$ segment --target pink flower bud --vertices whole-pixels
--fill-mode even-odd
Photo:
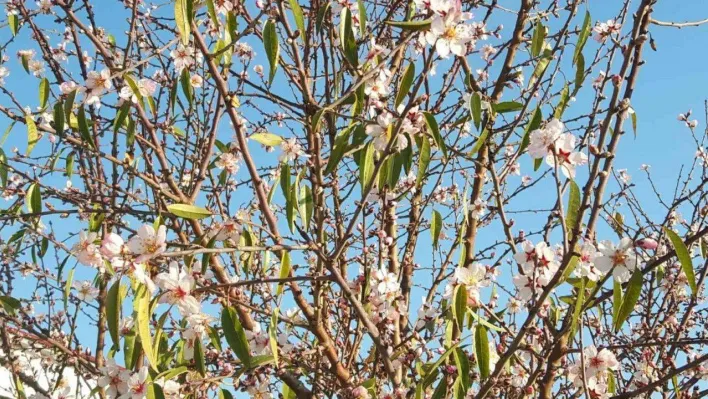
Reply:
[[[110,233],[105,235],[102,241],[100,252],[105,256],[110,258],[115,257],[121,254],[124,244],[124,240],[118,235],[114,233]]]
[[[635,246],[639,247],[646,250],[655,250],[658,246],[658,245],[657,241],[651,238],[645,238],[638,240],[635,242]]]

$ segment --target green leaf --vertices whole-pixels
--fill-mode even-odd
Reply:
[[[482,381],[483,380],[487,379],[490,373],[490,362],[489,343],[486,329],[482,324],[477,324],[475,331],[474,343],[475,347],[475,352]]]
[[[283,251],[279,275],[279,279],[284,279],[290,277],[291,267],[291,262],[290,255],[288,251]],[[283,282],[279,282],[276,291],[276,297],[282,295],[284,284]]]
[[[431,113],[427,112],[423,112],[428,129],[432,135],[437,146],[442,152],[444,161],[447,162],[447,148],[443,139],[440,132],[437,122],[435,118]]]
[[[307,42],[305,22],[302,10],[297,0],[289,0],[290,7],[292,11],[295,22],[297,27],[300,32],[300,36],[305,44]]]
[[[358,56],[356,39],[355,39],[353,31],[353,22],[351,12],[348,7],[342,9],[340,20],[340,42],[345,57],[355,68],[358,64]]]
[[[430,229],[433,246],[434,248],[438,248],[438,242],[440,235],[442,227],[442,219],[441,215],[437,210],[433,210]]]
[[[568,84],[566,83],[561,93],[561,98],[556,108],[554,115],[555,119],[561,119],[566,108],[570,97],[570,93]]]
[[[357,0],[358,5],[359,21],[360,33],[362,37],[366,36],[367,15],[365,5],[363,0]]]
[[[472,309],[468,309],[468,314],[476,321],[480,324],[486,327],[487,329],[501,332],[505,331],[503,329],[491,323],[471,310]]]
[[[207,11],[212,22],[213,26],[214,26],[218,29],[219,25],[220,27],[219,21],[213,0],[208,0],[206,1],[207,7]]]
[[[27,146],[26,155],[29,156],[40,138],[37,127],[34,120],[32,116],[28,114],[25,118],[26,123],[27,127]]]
[[[90,134],[89,130],[89,126],[87,121],[84,107],[82,106],[79,110],[77,118],[78,129],[81,136],[84,142],[91,148],[95,148],[94,142]]]
[[[585,76],[585,61],[584,57],[581,52],[576,62],[575,89],[576,93],[581,87],[583,83]]]
[[[251,362],[250,347],[243,328],[238,318],[236,310],[230,307],[224,307],[221,317],[222,327],[227,342],[236,355],[246,368],[250,368]]]
[[[478,92],[474,92],[470,99],[470,110],[473,120],[473,122],[477,130],[479,130],[481,125],[482,105],[482,101],[481,96]]]
[[[196,337],[194,341],[194,359],[196,368],[199,373],[202,377],[206,376],[206,368],[204,352],[200,337]]]
[[[531,50],[533,57],[538,57],[540,54],[543,47],[544,42],[546,35],[546,29],[540,20],[537,23],[533,34]]]
[[[622,288],[620,283],[615,280],[613,283],[613,320],[617,320],[622,302]]]
[[[131,102],[126,100],[121,106],[117,112],[114,121],[113,126],[113,130],[116,134],[124,124],[130,112]]]
[[[637,123],[638,123],[637,119],[637,115],[636,111],[635,111],[631,113],[631,116],[633,131],[635,138],[637,137]]]
[[[25,200],[25,204],[28,210],[28,212],[34,214],[42,212],[42,206],[41,189],[38,183],[32,183],[28,189],[26,193]]]
[[[373,143],[369,143],[363,149],[361,155],[361,159],[359,167],[359,178],[362,192],[364,191],[368,185],[372,178],[374,170],[374,157],[375,149]]]
[[[19,19],[17,15],[12,14],[7,16],[8,20],[8,25],[11,31],[12,36],[15,37],[17,34],[19,30]]]
[[[576,62],[579,56],[582,52],[584,46],[590,34],[591,30],[591,17],[589,11],[586,11],[585,17],[581,28],[578,37],[578,41],[577,41],[573,58],[573,62]]]
[[[56,135],[60,137],[64,135],[65,120],[64,116],[65,116],[63,105],[61,101],[60,101],[55,104],[53,112],[53,121]]]
[[[520,152],[523,152],[528,146],[530,142],[530,133],[535,130],[539,127],[542,121],[542,113],[539,106],[537,107],[534,112],[527,125],[525,131],[520,148]]]
[[[180,35],[181,43],[186,46],[189,45],[191,29],[191,24],[193,16],[193,0],[176,0],[174,7],[176,25]]]
[[[192,205],[186,204],[172,204],[167,206],[168,211],[176,216],[187,219],[202,219],[213,215],[209,210],[203,208]]]
[[[268,330],[269,340],[269,345],[271,352],[273,356],[273,360],[277,369],[278,366],[278,352],[277,329],[277,324],[278,318],[279,308],[275,308],[272,313],[271,320]]]
[[[16,315],[17,310],[21,309],[21,302],[13,297],[7,296],[0,296],[0,306],[5,309],[6,312],[12,315]]]
[[[456,286],[453,299],[452,310],[452,315],[458,330],[458,331],[462,332],[464,328],[465,322],[465,316],[467,312],[467,308],[468,294],[466,286],[462,284]]]
[[[121,290],[121,284],[119,279],[112,286],[107,293],[106,300],[106,312],[108,329],[114,345],[113,348],[119,348],[119,329],[121,314],[122,299]]]
[[[325,174],[330,174],[336,172],[337,168],[347,149],[349,141],[350,136],[352,132],[356,126],[349,126],[339,133],[335,139],[334,144],[329,157],[325,170]]]
[[[4,188],[7,186],[8,176],[8,171],[7,158],[5,152],[0,147],[0,187]]]
[[[569,194],[567,207],[566,214],[566,226],[569,236],[573,232],[570,230],[575,227],[577,222],[580,210],[581,201],[580,196],[580,191],[578,186],[573,180],[569,180]]]
[[[501,102],[493,105],[493,110],[498,113],[505,113],[518,111],[523,108],[523,104],[517,102],[511,101]]]
[[[643,277],[641,270],[637,269],[633,274],[628,283],[627,288],[623,296],[622,304],[618,312],[616,319],[614,320],[615,330],[617,332],[621,329],[622,325],[626,320],[634,309],[635,306],[640,296]]]
[[[153,342],[150,330],[151,315],[150,296],[145,286],[140,286],[135,293],[134,301],[134,305],[136,316],[137,333],[140,340],[143,351],[151,367],[156,370],[158,366],[156,354],[153,349],[152,342]]]
[[[49,82],[47,78],[43,78],[40,82],[39,89],[39,96],[40,108],[43,109],[46,107],[48,100],[50,91],[49,88]]]
[[[329,10],[331,5],[330,2],[326,2],[325,4],[320,6],[317,13],[316,20],[316,32],[319,34],[322,30],[322,26],[324,22],[324,19],[328,10]]]
[[[256,133],[250,136],[249,135],[249,139],[253,140],[265,146],[272,147],[279,145],[284,141],[282,137],[272,133],[265,132],[263,133]]]
[[[277,35],[275,24],[272,20],[267,20],[263,29],[263,42],[270,67],[269,74],[269,84],[272,84],[278,65],[279,55],[280,50],[279,45],[279,39]]]
[[[191,107],[194,97],[194,89],[191,83],[190,71],[186,68],[182,70],[180,77],[180,85],[182,89],[183,94],[188,101]]]
[[[431,150],[429,141],[427,137],[423,136],[423,138],[421,141],[420,154],[418,163],[418,167],[416,181],[416,187],[420,188],[422,184],[424,178],[427,171],[428,166],[430,162]]]
[[[417,21],[384,21],[387,25],[395,27],[400,28],[407,31],[416,31],[427,30],[431,27],[432,19]]]
[[[413,82],[415,77],[415,65],[412,61],[406,69],[401,79],[397,94],[394,103],[397,108],[409,93]]]
[[[672,230],[666,228],[664,229],[674,248],[677,256],[681,264],[682,269],[687,278],[691,290],[694,297],[697,295],[697,288],[695,274],[690,254],[682,239]]]
[[[313,216],[314,204],[311,190],[309,186],[304,185],[300,187],[300,197],[298,201],[298,210],[303,224],[305,228],[305,230],[309,230],[310,222]]]
[[[488,130],[485,128],[482,132],[478,139],[476,141],[474,146],[470,152],[470,156],[475,154],[480,150],[487,140],[488,134]]]
[[[462,391],[467,392],[471,386],[470,375],[470,366],[468,357],[460,347],[456,348],[454,353],[455,363],[458,370],[458,379],[460,384],[462,384]]]
[[[64,306],[65,310],[68,309],[68,302],[70,295],[71,289],[73,282],[73,278],[75,270],[76,269],[71,269],[73,270],[70,270],[67,277],[67,281],[65,283],[63,295]]]

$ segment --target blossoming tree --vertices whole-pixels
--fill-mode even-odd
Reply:
[[[656,0],[614,1],[611,21],[596,21],[584,0],[506,2],[443,0],[386,1],[358,0],[173,0],[167,1],[7,0],[1,47],[0,113],[7,129],[0,141],[0,183],[5,201],[0,213],[0,364],[11,378],[2,388],[20,398],[204,398],[208,397],[479,398],[684,398],[705,396],[708,371],[704,286],[708,265],[705,137],[690,112],[679,116],[698,148],[671,193],[656,187],[646,166],[650,195],[638,194],[626,171],[614,168],[619,143],[637,132],[637,116],[631,105],[654,30],[702,24],[657,21],[652,14]]]

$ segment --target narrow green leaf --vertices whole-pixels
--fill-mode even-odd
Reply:
[[[485,327],[481,324],[477,324],[475,331],[474,343],[475,347],[475,352],[481,377],[482,380],[486,380],[490,373],[490,359],[488,335]]]
[[[423,112],[427,126],[429,131],[432,135],[437,146],[442,152],[444,161],[447,162],[447,148],[443,139],[440,132],[437,122],[435,118],[431,113],[427,112]]]
[[[409,93],[413,82],[415,77],[415,65],[412,61],[406,69],[401,79],[398,90],[394,103],[397,108]]]
[[[290,7],[292,11],[295,22],[297,27],[300,32],[300,36],[304,43],[307,43],[305,21],[302,10],[299,4],[298,0],[289,0]]]
[[[418,163],[418,167],[416,181],[416,187],[420,188],[425,177],[430,160],[431,152],[429,140],[424,135],[421,141],[420,154]]]
[[[534,130],[538,129],[542,121],[542,113],[539,106],[535,110],[526,127],[525,130],[520,149],[520,152],[523,152],[528,146],[530,142],[530,133]]]
[[[493,105],[493,110],[498,113],[505,113],[518,111],[523,108],[523,104],[517,102],[511,101],[507,101],[505,102],[501,102]]]
[[[289,277],[291,272],[291,264],[290,255],[288,251],[283,251],[283,255],[281,261],[280,271],[279,275],[279,279],[284,279]],[[283,282],[279,282],[276,291],[276,297],[282,295],[284,284]]]
[[[187,219],[202,219],[213,215],[208,209],[192,205],[186,204],[172,204],[167,206],[168,211],[176,216]]]
[[[71,289],[73,282],[73,278],[75,270],[76,269],[71,269],[68,274],[66,282],[65,282],[63,295],[64,307],[66,311],[68,308],[68,302],[70,295]]]
[[[395,27],[400,28],[407,31],[418,31],[427,30],[431,27],[432,19],[417,21],[385,21],[386,24]]]
[[[46,107],[48,100],[50,91],[49,88],[49,82],[47,78],[45,77],[40,81],[39,90],[39,96],[40,108],[43,109]]]
[[[578,186],[573,180],[569,180],[569,194],[567,207],[566,214],[566,228],[568,229],[568,233],[572,234],[571,230],[575,227],[578,219],[580,208],[581,202],[580,195],[580,191]]]
[[[269,84],[272,84],[278,65],[280,47],[279,46],[279,41],[276,30],[275,23],[268,19],[263,29],[263,42],[268,60],[270,69],[269,72]]]
[[[470,156],[476,154],[482,147],[486,142],[488,137],[488,130],[485,128],[480,135],[471,151],[470,152]]]
[[[28,114],[25,118],[26,123],[27,127],[27,146],[26,155],[29,156],[40,138],[37,127],[34,120],[32,116]]]
[[[632,312],[640,296],[643,277],[641,270],[636,270],[633,274],[628,283],[627,288],[623,296],[622,304],[618,312],[616,319],[614,320],[615,330],[617,332],[621,329],[622,325]]]
[[[221,318],[223,331],[227,342],[236,355],[246,368],[250,368],[251,362],[250,347],[243,328],[238,318],[236,310],[230,307],[225,307],[222,312]]]
[[[7,185],[8,177],[8,169],[7,158],[5,152],[0,147],[0,187],[4,189]]]
[[[41,189],[38,183],[32,183],[28,189],[26,193],[25,200],[25,204],[27,208],[29,213],[33,213],[33,214],[42,212],[42,206]]]
[[[134,301],[134,305],[136,316],[137,333],[140,340],[143,351],[151,367],[156,370],[158,366],[156,354],[152,345],[153,342],[150,330],[151,315],[150,296],[147,290],[144,286],[140,286],[135,293]]]
[[[687,278],[691,290],[694,297],[697,295],[697,291],[696,278],[690,254],[682,239],[672,230],[665,228],[665,231],[670,240],[678,258],[681,264],[682,269]]]
[[[64,133],[65,121],[64,115],[65,117],[64,109],[63,105],[61,101],[60,101],[55,104],[53,112],[53,121],[55,132],[58,137],[63,137]]]
[[[175,19],[176,24],[180,35],[181,43],[186,46],[189,45],[191,29],[191,24],[193,16],[193,0],[176,0],[174,5]]]
[[[206,376],[206,368],[204,352],[202,342],[198,335],[194,342],[194,359],[196,368],[199,373],[202,377]]]
[[[359,167],[360,172],[359,177],[361,187],[362,191],[365,190],[372,178],[374,169],[374,159],[375,149],[373,143],[369,143],[363,148],[361,155],[361,161]]]
[[[467,289],[465,285],[460,284],[455,287],[452,308],[452,315],[458,330],[458,331],[462,332],[464,328],[465,322],[465,316],[467,313],[467,308],[468,294]]]
[[[570,96],[570,92],[567,82],[560,94],[561,98],[556,108],[554,115],[555,119],[561,119],[564,113],[568,103]]]
[[[577,41],[573,58],[573,62],[576,62],[583,49],[586,42],[590,34],[591,30],[591,17],[589,11],[586,11],[583,23],[579,33]]]
[[[433,246],[434,248],[438,248],[438,243],[442,227],[442,219],[441,215],[437,210],[433,210],[430,229]]]
[[[11,31],[12,36],[15,37],[19,31],[19,20],[18,16],[14,14],[11,14],[7,16],[8,20],[8,25]]]
[[[470,110],[473,120],[473,122],[477,130],[479,130],[481,125],[482,105],[482,101],[480,93],[474,92],[470,99]]]
[[[113,342],[113,348],[120,348],[119,335],[119,329],[121,314],[122,300],[120,279],[112,285],[112,286],[107,293],[106,300],[106,310],[107,322],[109,333]]]
[[[576,93],[580,89],[583,83],[585,76],[585,61],[584,57],[581,52],[576,61],[575,87]]]
[[[81,136],[84,142],[91,148],[95,148],[94,142],[89,131],[89,126],[87,121],[84,107],[82,106],[79,110],[77,118],[78,129]]]
[[[533,35],[532,40],[531,52],[533,57],[538,57],[540,54],[543,47],[544,42],[546,35],[546,29],[540,20],[536,25]]]

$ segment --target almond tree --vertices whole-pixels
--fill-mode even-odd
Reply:
[[[695,398],[708,395],[707,310],[702,292],[708,267],[705,134],[690,111],[679,116],[697,149],[669,191],[655,184],[648,165],[640,182],[615,166],[619,142],[641,134],[631,100],[639,86],[644,52],[656,49],[651,30],[699,26],[707,21],[680,23],[655,20],[654,0],[614,1],[611,20],[593,19],[589,0],[521,0],[514,10],[495,1],[239,0],[172,1],[7,0],[0,70],[0,113],[7,128],[0,142],[0,181],[5,201],[0,214],[0,364],[13,378],[1,387],[26,398],[157,398],[256,397],[557,398]]]

